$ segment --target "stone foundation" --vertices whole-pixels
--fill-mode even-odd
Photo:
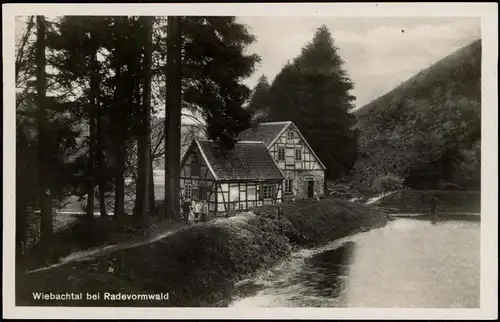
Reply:
[[[314,193],[313,198],[320,197],[324,195],[324,170],[295,170],[291,171],[283,171],[286,179],[293,179],[292,188],[293,194],[287,193],[284,194],[284,201],[291,201],[295,196],[295,199],[304,199],[308,198],[308,179],[313,179],[314,185]],[[285,182],[282,186],[285,187]]]

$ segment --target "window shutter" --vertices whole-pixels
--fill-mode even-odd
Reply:
[[[276,184],[273,184],[272,187],[272,199],[276,199],[277,195],[277,193]]]
[[[264,198],[264,185],[262,184],[258,186],[259,188],[259,200],[263,200]]]

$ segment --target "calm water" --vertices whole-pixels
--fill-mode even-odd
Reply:
[[[337,241],[324,247],[312,250],[303,250],[294,254],[284,262],[251,280],[243,281],[238,287],[232,306],[261,307],[330,307],[435,308],[479,308],[480,260],[480,223],[472,221],[447,221],[433,225],[427,221],[411,219],[397,219],[382,228]]]

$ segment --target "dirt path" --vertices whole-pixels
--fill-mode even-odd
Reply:
[[[100,256],[108,254],[118,250],[122,250],[148,244],[172,235],[181,230],[188,228],[189,226],[185,225],[179,227],[167,229],[155,232],[148,236],[147,237],[131,241],[114,244],[110,245],[106,245],[81,251],[74,252],[60,259],[58,263],[26,272],[27,274],[45,270],[51,269],[68,263],[81,261],[82,260],[97,256]]]
[[[103,256],[118,250],[122,250],[148,244],[170,236],[182,230],[192,227],[191,225],[182,225],[178,227],[161,230],[153,233],[146,237],[137,240],[109,245],[105,245],[98,247],[72,253],[60,259],[58,263],[26,272],[28,274],[55,268],[70,263],[85,260],[97,256]],[[215,218],[206,224],[215,226],[228,224],[236,226],[247,221],[256,215],[250,212],[246,212],[227,218]]]
[[[397,191],[391,191],[393,192],[382,193],[381,195],[374,197],[370,198],[365,204],[365,205],[369,205],[375,203],[383,198],[388,196],[396,192]]]

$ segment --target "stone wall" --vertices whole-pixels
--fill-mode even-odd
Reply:
[[[302,171],[292,170],[294,171],[288,170],[290,171],[283,171],[286,179],[293,179],[292,189],[294,194],[284,194],[284,200],[291,200],[294,196],[296,200],[297,199],[303,199],[307,198],[307,182],[305,179],[308,177],[312,177],[314,181],[314,198],[319,197],[324,195],[324,170],[313,170],[315,171],[307,170]]]

